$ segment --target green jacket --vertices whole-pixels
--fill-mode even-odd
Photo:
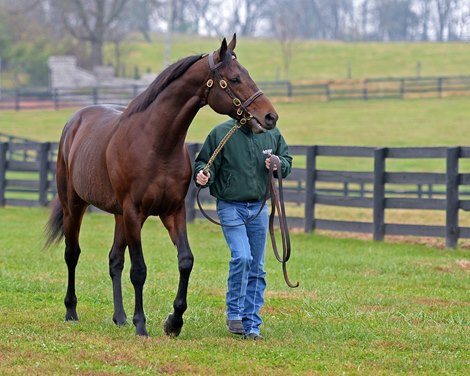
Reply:
[[[287,145],[279,130],[275,128],[264,133],[255,134],[247,127],[243,126],[235,132],[222,149],[215,159],[213,164],[210,168],[211,177],[208,183],[211,195],[221,200],[243,202],[262,201],[264,197],[268,172],[265,166],[265,161],[269,154],[277,155],[281,159],[282,171],[283,179],[291,172],[292,164],[292,158],[289,154]],[[220,141],[235,124],[235,120],[231,119],[216,127],[211,131],[196,159],[195,164],[194,178],[206,165]]]

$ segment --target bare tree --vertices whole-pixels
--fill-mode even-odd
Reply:
[[[52,0],[54,5],[61,10],[63,23],[68,32],[75,38],[81,41],[89,42],[91,45],[91,66],[103,65],[103,45],[107,37],[118,31],[120,24],[120,19],[123,14],[124,9],[129,0]]]
[[[420,38],[423,41],[427,41],[430,39],[429,32],[430,23],[431,15],[431,6],[432,0],[419,0],[418,3],[418,7],[419,17],[421,25]]]
[[[435,0],[436,9],[437,13],[437,23],[438,27],[437,32],[437,38],[439,41],[443,41],[445,37],[445,32],[447,28],[448,33],[449,35],[454,8],[457,7],[459,0]]]
[[[303,19],[301,7],[294,7],[290,0],[278,0],[275,7],[271,7],[271,12],[269,13],[270,27],[274,35],[280,44],[281,48],[283,63],[284,79],[289,80],[289,70],[291,61],[293,57],[293,45],[299,34],[299,29],[300,21]]]
[[[377,22],[378,34],[380,40],[389,40],[393,41],[402,40],[409,40],[414,39],[413,32],[415,30],[418,23],[418,18],[411,8],[411,3],[407,0],[377,0],[376,3],[375,13]]]
[[[265,0],[234,0],[234,8],[231,16],[229,25],[232,32],[236,32],[241,35],[251,35],[255,33],[258,22],[262,19],[264,13],[269,6],[269,2]]]
[[[218,11],[222,4],[222,0],[174,0],[175,4],[173,16],[173,21],[174,29],[183,32],[188,32],[199,33],[204,30],[208,30],[211,28],[218,30],[223,20]]]

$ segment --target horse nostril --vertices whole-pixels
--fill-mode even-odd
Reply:
[[[267,126],[275,127],[278,117],[279,116],[275,113],[270,113],[272,112],[268,113],[267,113],[265,117],[265,121]]]

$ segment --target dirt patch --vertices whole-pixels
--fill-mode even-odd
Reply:
[[[431,306],[449,307],[450,306],[470,306],[470,302],[463,301],[449,300],[444,299],[434,298],[421,297],[421,298],[414,299],[414,302],[420,305]]]
[[[445,239],[441,238],[425,237],[403,236],[395,236],[389,235],[385,237],[385,241],[391,243],[412,244],[417,245],[421,245],[439,249],[446,249]],[[316,230],[315,233],[331,237],[342,239],[354,239],[372,241],[373,239],[371,234],[356,233],[340,232],[320,230]],[[462,249],[470,249],[470,240],[466,239],[460,239],[458,247]],[[304,229],[292,229],[291,233],[302,233]]]
[[[462,259],[464,260],[460,260],[456,261],[456,265],[460,268],[470,272],[470,261],[468,260]]]
[[[264,295],[268,298],[294,299],[305,299],[303,298],[317,299],[318,297],[316,293],[311,291],[296,291],[292,290],[288,291],[277,291],[267,290]]]

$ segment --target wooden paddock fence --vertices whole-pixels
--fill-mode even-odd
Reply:
[[[302,228],[306,232],[325,230],[372,234],[374,240],[383,240],[386,235],[396,235],[445,238],[447,248],[455,248],[460,238],[470,238],[470,227],[459,226],[459,211],[470,211],[470,173],[459,172],[459,162],[470,157],[470,147],[423,147],[385,148],[313,145],[309,146],[290,146],[290,152],[303,168],[294,167],[291,174],[284,182],[284,193],[291,227]],[[57,143],[10,142],[0,139],[0,205],[47,206],[56,193],[55,180],[55,162],[57,154]],[[445,212],[445,223],[439,225],[386,223],[385,214],[390,209],[429,210]],[[446,168],[441,172],[400,172],[387,170],[387,162],[394,159],[406,159],[437,160]],[[319,217],[316,209],[320,205],[326,207],[360,208],[370,209],[371,215],[368,221],[352,221],[327,219]],[[347,162],[351,159],[367,159],[372,168],[365,171],[357,171],[320,169],[320,158],[341,158]],[[196,186],[192,183],[186,199],[188,221],[203,217],[195,205]],[[208,193],[208,189],[203,189],[201,196],[208,213],[215,217],[214,200]],[[187,145],[193,160],[202,144],[192,143]]]
[[[470,76],[434,76],[432,77],[402,77],[368,78],[361,80],[331,80],[322,82],[302,83],[287,81],[266,81],[258,83],[259,87],[270,97],[286,97],[291,98],[308,97],[313,100],[331,101],[336,100],[402,99],[418,97],[470,96]],[[78,108],[92,104],[111,103],[125,105],[138,94],[147,88],[146,86],[132,85],[112,87],[65,88],[32,88],[4,89],[0,92],[0,110],[7,109],[21,110],[26,109],[43,109]]]

